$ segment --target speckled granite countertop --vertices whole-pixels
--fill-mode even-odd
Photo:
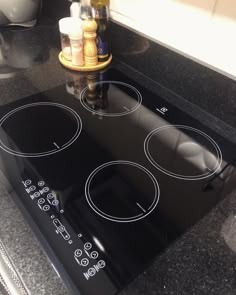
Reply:
[[[148,269],[131,283],[121,294],[125,295],[162,295],[166,294],[185,295],[202,294],[213,295],[236,295],[236,190],[224,200],[204,218],[171,246],[168,250],[158,257]],[[210,125],[230,140],[236,142],[235,98],[236,86],[235,82],[178,55],[131,32],[125,37],[134,39],[133,44],[140,44],[140,48],[130,48],[130,42],[125,42],[120,45],[115,42],[118,36],[124,36],[124,29],[113,24],[114,36],[114,51],[116,67],[146,86],[151,87],[153,91],[163,95],[173,103],[202,122]],[[59,50],[59,36],[55,22],[47,19],[33,29],[23,30],[8,29],[1,31],[6,43],[14,43],[16,51],[28,57],[27,64],[24,68],[15,70],[10,79],[0,79],[0,106],[64,83],[73,78],[69,72],[61,67],[57,58]],[[36,295],[66,295],[68,292],[40,247],[37,240],[30,227],[11,198],[11,188],[2,175],[0,181],[0,239],[7,249],[18,271],[31,294]],[[145,83],[142,78],[144,73],[146,76]]]

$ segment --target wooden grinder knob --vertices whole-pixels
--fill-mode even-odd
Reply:
[[[96,33],[97,28],[97,24],[95,20],[89,19],[88,20],[84,20],[82,26],[84,34],[84,54],[85,66],[96,66],[98,62],[97,50],[96,39],[97,34]]]

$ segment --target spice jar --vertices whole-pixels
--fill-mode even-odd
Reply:
[[[82,66],[84,65],[84,61],[83,42],[83,37],[82,22],[79,20],[77,20],[76,24],[71,29],[69,33],[70,43],[71,46],[72,64],[76,66]]]
[[[64,59],[71,60],[71,48],[70,44],[69,33],[74,26],[74,20],[76,20],[72,17],[67,17],[59,20],[59,26],[61,42],[61,46]]]

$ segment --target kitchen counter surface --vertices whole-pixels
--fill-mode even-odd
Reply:
[[[126,295],[163,295],[167,294],[184,295],[194,294],[198,295],[236,295],[236,191],[234,191],[214,209],[153,262],[151,266],[128,286],[121,294]],[[150,87],[153,91],[162,95],[172,103],[216,130],[236,144],[236,122],[233,110],[236,108],[235,98],[236,86],[235,82],[180,56],[129,31],[135,43],[140,44],[140,50],[119,46],[114,39],[114,66],[145,86]],[[60,65],[57,57],[60,45],[57,25],[51,19],[44,19],[33,29],[5,29],[0,32],[5,45],[11,48],[10,55],[5,66],[0,64],[0,106],[53,87],[79,78],[79,73],[73,74]],[[2,175],[0,179],[0,239],[5,246],[14,263],[16,268],[32,295],[67,295],[68,292],[40,247],[32,231],[11,198],[11,187]],[[124,29],[113,23],[114,38],[124,33]],[[147,67],[150,60],[153,67]],[[137,65],[137,57],[140,62]]]

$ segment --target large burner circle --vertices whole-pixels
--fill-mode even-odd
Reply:
[[[144,151],[148,160],[152,163],[151,164],[164,173],[175,178],[187,180],[197,180],[206,178],[216,173],[221,166],[222,162],[222,154],[220,149],[216,142],[207,134],[197,129],[183,125],[167,125],[156,129],[149,133],[144,142]]]
[[[38,102],[24,105],[13,110],[6,114],[0,121],[0,126],[2,130],[0,141],[0,148],[13,155],[24,157],[38,157],[47,156],[62,151],[68,147],[79,137],[82,127],[82,122],[78,114],[70,108],[62,104],[47,102]]]
[[[133,86],[129,84],[123,82],[115,81],[100,81],[102,82],[90,83],[81,93],[81,103],[85,109],[91,112],[100,116],[109,117],[117,117],[127,115],[137,110],[142,102],[142,96],[138,90]]]
[[[89,205],[98,215],[110,221],[127,223],[137,221],[146,217],[155,209],[159,201],[160,190],[157,181],[151,172],[139,164],[128,161],[110,161],[96,168],[89,176],[86,182],[85,189],[86,198]]]

